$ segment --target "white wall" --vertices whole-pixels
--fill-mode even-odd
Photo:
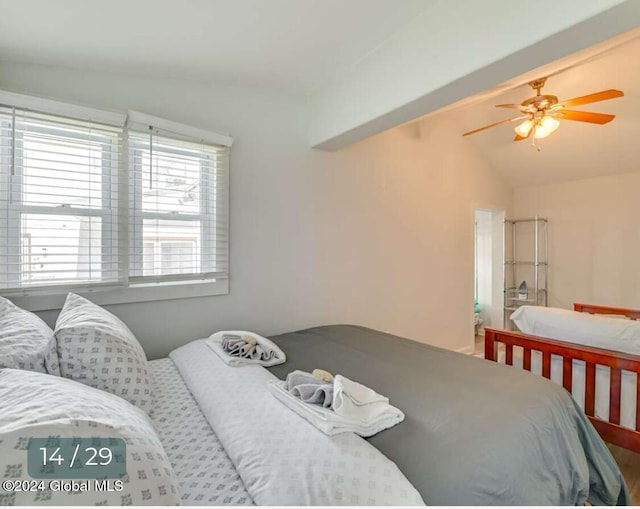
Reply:
[[[551,185],[517,188],[514,193],[514,215],[520,217],[537,215],[549,217],[549,305],[571,309],[573,302],[578,302],[638,308],[640,303],[640,201],[637,196],[640,185],[640,172],[621,175],[595,178]]]
[[[166,355],[173,347],[222,328],[245,328],[267,335],[327,323],[358,323],[453,349],[468,348],[473,337],[473,211],[476,206],[503,208],[510,205],[512,189],[491,170],[451,124],[431,121],[412,127],[399,128],[335,153],[314,151],[306,145],[306,107],[299,100],[254,90],[166,79],[158,79],[15,64],[0,64],[0,88],[106,108],[125,110],[129,108],[234,136],[231,162],[231,295],[112,306],[108,307],[132,328],[151,358]],[[56,310],[41,313],[49,323],[55,322]]]

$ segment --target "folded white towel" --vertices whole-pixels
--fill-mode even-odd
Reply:
[[[358,421],[369,422],[388,412],[390,407],[388,398],[381,395],[369,388],[359,383],[352,381],[341,375],[336,375],[334,381],[334,396],[331,409],[332,408],[337,415]]]
[[[213,333],[205,343],[227,364],[235,367],[245,365],[259,365],[267,367],[283,363],[286,361],[286,356],[282,350],[274,343],[268,339],[252,332],[235,330],[233,331],[221,331]],[[223,335],[237,335],[241,337],[250,336],[254,338],[260,346],[268,355],[264,356],[269,360],[254,359],[243,357],[232,356],[222,347]]]
[[[353,419],[336,414],[333,410],[304,402],[286,390],[282,381],[272,381],[268,383],[270,392],[282,403],[324,433],[331,436],[341,433],[352,432],[364,437],[372,436],[403,421],[405,416],[402,411],[388,404],[385,412],[379,414],[374,418],[368,421]]]

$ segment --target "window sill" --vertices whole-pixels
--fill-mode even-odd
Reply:
[[[210,281],[185,281],[166,283],[157,283],[133,285],[128,287],[106,287],[90,289],[82,288],[73,292],[86,298],[99,305],[106,305],[156,301],[220,295],[225,295],[229,293],[229,279]],[[10,294],[2,294],[18,306],[29,311],[41,311],[59,309],[63,307],[68,291],[52,290],[43,291],[27,291]]]

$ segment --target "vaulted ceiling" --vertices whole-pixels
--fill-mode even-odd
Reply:
[[[579,110],[615,114],[616,118],[608,124],[600,125],[562,120],[558,130],[547,138],[539,140],[540,152],[533,148],[529,140],[513,142],[515,122],[500,126],[466,137],[464,141],[471,144],[514,186],[550,183],[591,177],[640,171],[640,65],[640,37],[550,77],[542,93],[557,95],[562,100],[608,89],[618,89],[624,92],[624,97],[573,108]],[[478,102],[442,113],[456,119],[461,133],[514,116],[517,111],[494,107],[496,104],[519,103],[536,93],[527,84]]]
[[[629,31],[640,21],[640,0],[543,0],[514,4],[512,0],[329,0],[19,0],[0,0],[0,61],[18,62],[236,84],[300,95],[312,93],[310,108],[311,143],[332,150],[405,122],[474,93],[481,93],[433,115],[449,115],[460,127],[460,133],[509,117],[510,111],[493,107],[504,102],[518,103],[533,94],[525,82],[540,75],[513,76],[546,63],[539,75],[552,74],[544,91],[566,99],[610,88],[623,89],[625,98],[584,106],[583,110],[617,114],[615,121],[603,126],[564,121],[556,133],[540,142],[539,153],[526,142],[513,143],[513,125],[505,125],[464,139],[515,187],[640,170],[636,148],[640,135],[640,39],[630,40]],[[592,48],[593,40],[605,45],[617,33],[626,43],[574,59],[575,48]],[[533,16],[543,5],[553,6],[554,16],[550,19]],[[527,24],[518,23],[526,11]]]
[[[308,93],[381,44],[436,0],[115,0],[102,1],[72,0],[0,0],[0,60],[198,80],[212,80],[252,86],[271,87],[294,93]]]

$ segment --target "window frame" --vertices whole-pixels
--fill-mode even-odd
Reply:
[[[212,162],[205,166],[204,161],[200,157],[198,175],[199,204],[200,212],[196,213],[161,212],[144,210],[143,203],[143,191],[142,178],[136,178],[143,175],[142,155],[146,150],[130,147],[129,150],[135,152],[129,156],[129,178],[132,182],[129,188],[134,194],[133,200],[129,195],[130,212],[129,221],[135,223],[134,233],[130,235],[130,243],[134,248],[130,249],[129,272],[129,280],[132,284],[136,284],[160,280],[168,281],[173,277],[181,280],[214,279],[206,276],[207,271],[202,271],[190,278],[174,275],[144,276],[144,258],[141,254],[136,262],[135,252],[143,253],[145,239],[142,233],[144,229],[143,224],[146,219],[157,220],[199,222],[200,237],[198,257],[202,266],[205,260],[211,260],[216,250],[211,248],[212,209],[217,201],[215,188],[206,177],[206,172],[214,168]],[[173,148],[162,148],[162,153],[169,153],[187,155],[187,151]],[[137,135],[144,134],[137,131]]]
[[[103,274],[114,269],[107,269],[109,259],[117,255],[118,246],[111,242],[115,228],[117,233],[119,209],[110,206],[112,193],[117,193],[119,169],[113,159],[113,140],[110,141],[111,149],[101,148],[101,207],[77,207],[69,204],[53,205],[32,205],[24,203],[25,186],[24,181],[24,133],[17,134],[15,127],[17,119],[14,114],[13,120],[13,171],[9,179],[7,193],[11,195],[7,210],[7,224],[10,230],[7,234],[8,241],[5,247],[9,270],[4,275],[8,284],[5,291],[12,293],[28,288],[34,292],[59,286],[69,286],[77,289],[101,285],[118,285],[117,281],[107,281]],[[100,217],[101,223],[102,248],[108,247],[109,254],[102,259],[101,278],[95,281],[22,286],[23,262],[23,255],[21,247],[21,239],[24,235],[22,228],[23,215],[34,214],[45,216],[75,216],[83,218]],[[82,137],[70,137],[64,130],[53,127],[33,127],[28,131],[39,134],[50,134],[79,139]],[[11,246],[15,246],[15,252],[11,252]],[[8,286],[13,283],[14,287]]]
[[[69,291],[83,295],[102,305],[188,298],[229,294],[228,261],[226,273],[210,279],[158,278],[137,280],[130,269],[129,220],[131,195],[129,179],[134,170],[129,165],[127,122],[152,122],[168,133],[176,135],[176,139],[187,139],[197,137],[206,144],[220,145],[228,150],[234,142],[232,138],[185,125],[135,112],[119,113],[93,109],[10,92],[0,91],[0,105],[80,120],[92,121],[121,126],[122,137],[120,161],[113,172],[113,160],[109,166],[111,170],[105,175],[104,160],[102,175],[103,183],[102,208],[39,206],[13,202],[5,207],[0,206],[0,222],[4,229],[10,220],[21,222],[22,214],[30,213],[63,214],[102,218],[103,245],[109,245],[117,252],[120,276],[117,282],[97,282],[45,285],[7,289],[8,280],[5,274],[0,274],[0,295],[10,298],[19,306],[33,311],[57,309],[61,307]],[[222,190],[217,189],[214,183],[211,203],[206,204],[215,208],[213,222],[218,223],[217,216],[221,211],[226,219],[225,230],[228,238],[228,202],[230,189],[228,181]],[[17,186],[11,186],[10,175],[0,175],[0,193],[16,192]],[[18,173],[15,155],[12,151],[7,156],[14,175]],[[210,233],[206,226],[211,215],[201,214],[201,232]],[[109,207],[112,192],[117,193],[118,207]],[[0,249],[0,257],[17,256],[6,249]],[[229,176],[229,155],[227,151],[226,174],[227,181]],[[176,219],[183,220],[193,215],[176,214]],[[12,277],[20,276],[22,264]],[[218,199],[221,192],[225,194],[221,203]],[[230,248],[228,239],[225,247],[227,254]],[[15,141],[15,123],[11,127]],[[115,247],[111,245],[115,238],[117,243]],[[106,185],[109,190],[108,195],[104,191]],[[106,270],[103,261],[102,274]]]

